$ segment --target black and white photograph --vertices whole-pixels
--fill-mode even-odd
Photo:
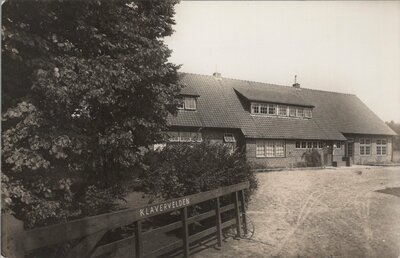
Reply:
[[[400,1],[244,1],[136,0],[1,0],[1,258],[150,258],[154,257],[187,258],[400,258]]]

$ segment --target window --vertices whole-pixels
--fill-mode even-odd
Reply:
[[[336,147],[337,149],[341,149],[341,142],[336,142]]]
[[[184,101],[185,109],[195,110],[196,108],[196,99],[192,97],[185,97]]]
[[[290,117],[295,117],[296,115],[296,108],[291,106],[290,108],[289,106],[289,113]]]
[[[307,118],[311,118],[312,116],[312,109],[286,105],[278,105],[266,103],[251,103],[251,114],[261,114],[274,115],[283,116],[298,117],[302,118],[306,117]]]
[[[272,104],[268,104],[252,103],[251,106],[251,113],[254,114],[261,114],[276,115],[277,113],[277,109],[276,105]]]
[[[312,146],[312,142],[311,141],[307,141],[307,148],[310,148],[311,150]]]
[[[253,104],[255,103],[251,104],[251,111],[253,114],[257,114],[260,113],[260,104]]]
[[[360,155],[367,156],[371,154],[371,140],[369,139],[361,138],[360,141]]]
[[[263,114],[268,114],[268,105],[260,105],[260,113]]]
[[[312,146],[314,149],[318,148],[318,142],[314,141],[312,142]]]
[[[295,148],[299,149],[300,147],[301,149],[301,142],[300,141],[296,141],[295,144]]]
[[[276,115],[276,105],[268,105],[268,114],[271,115]]]
[[[267,141],[265,142],[266,150],[266,157],[272,157],[276,156],[274,154],[274,142],[272,141]]]
[[[285,145],[284,141],[275,141],[275,156],[278,157],[283,157],[285,156],[284,149],[284,145]]]
[[[256,157],[284,157],[285,155],[285,145],[284,141],[280,141],[262,140],[258,140],[256,143]]]
[[[306,108],[305,110],[304,108],[304,114],[306,118],[312,118],[312,112],[310,108]]]
[[[195,97],[184,97],[179,99],[178,98],[178,103],[179,102],[177,106],[178,109],[195,110],[196,110],[197,106],[196,99]]]
[[[202,136],[200,132],[182,132],[170,131],[166,133],[168,134],[167,135],[169,142],[201,142],[202,140]]]
[[[191,137],[191,133],[189,132],[182,132],[178,133],[180,134],[180,142],[191,142],[192,138]]]
[[[278,105],[278,115],[281,116],[287,116],[287,106],[280,105],[279,107]]]
[[[197,132],[191,132],[191,138],[192,142],[202,142],[202,137],[201,133]]]
[[[265,157],[265,146],[264,141],[257,141],[256,144],[256,157]]]
[[[301,148],[305,149],[307,147],[306,142],[307,141],[302,141],[301,144]]]
[[[179,142],[180,138],[179,140],[179,132],[169,131],[171,132],[167,132],[167,137],[168,137],[170,142]]]
[[[235,143],[236,141],[232,133],[225,133],[224,136],[224,142],[229,143]]]
[[[184,109],[184,100],[181,98],[179,98],[178,101],[177,108],[180,109]]]
[[[323,147],[323,142],[321,141],[318,142],[318,147],[322,149]]]
[[[377,155],[387,155],[387,141],[384,139],[378,139],[377,142]]]
[[[302,108],[297,108],[297,115],[295,116],[300,117],[304,117],[304,109]]]

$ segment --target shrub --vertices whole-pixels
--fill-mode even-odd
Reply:
[[[317,150],[313,149],[311,150],[307,150],[307,151],[303,153],[302,157],[304,160],[304,166],[309,167],[317,167],[322,166],[322,160],[321,156]]]
[[[158,152],[153,150],[147,154],[144,161],[147,167],[141,177],[143,181],[145,192],[155,198],[169,199],[215,189],[219,187],[226,186],[246,181],[250,181],[250,188],[247,197],[257,188],[257,181],[253,171],[243,152],[237,151],[232,154],[224,145],[204,143],[197,144],[185,144],[169,145],[164,149]]]

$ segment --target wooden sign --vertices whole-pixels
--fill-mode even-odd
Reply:
[[[162,213],[175,210],[178,208],[182,208],[190,205],[190,198],[186,197],[183,197],[183,198],[156,204],[152,205],[139,209],[139,217],[145,217]]]

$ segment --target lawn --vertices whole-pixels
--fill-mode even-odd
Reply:
[[[400,257],[400,167],[392,167],[384,168],[376,167],[358,168],[354,167],[319,170],[286,171],[263,173],[258,174],[259,184],[259,189],[249,205],[248,214],[256,225],[256,233],[252,240],[239,240],[229,239],[223,243],[222,250],[211,248],[201,251],[193,256],[198,258],[223,257],[389,257]]]

